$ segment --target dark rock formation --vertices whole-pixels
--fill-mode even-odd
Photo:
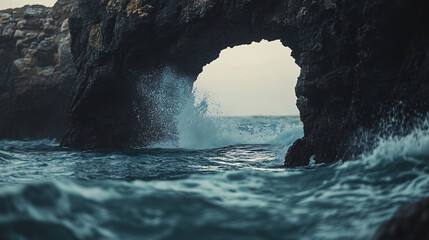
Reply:
[[[405,239],[410,240],[416,240],[429,239],[429,197],[417,203],[403,207],[397,211],[393,218],[381,226],[377,232],[373,240],[401,240]]]
[[[304,125],[305,137],[297,141],[289,150],[284,164],[291,167],[308,164],[309,155],[315,155],[316,162],[331,162],[342,158],[347,159],[352,154],[351,149],[359,150],[348,140],[359,128],[368,129],[379,128],[380,121],[384,121],[392,114],[401,120],[396,125],[389,124],[389,134],[396,132],[404,132],[404,128],[412,128],[413,119],[423,116],[429,111],[429,102],[427,98],[429,91],[429,29],[424,25],[428,20],[429,3],[425,1],[387,1],[383,0],[371,1],[336,1],[337,9],[331,22],[317,30],[322,37],[320,42],[314,42],[316,51],[311,51],[301,55],[304,62],[297,62],[303,69],[296,88],[298,99],[297,103]],[[307,37],[307,41],[313,41],[318,38]]]
[[[60,0],[52,9],[40,5],[26,6],[22,8],[4,10],[0,11],[0,139],[47,138],[61,138],[65,132],[66,124],[66,111],[72,86],[74,82],[76,72],[70,49],[70,36],[68,28],[68,19],[74,4],[75,0]]]
[[[343,158],[349,147],[349,138],[360,128],[374,128],[399,102],[404,108],[403,116],[410,119],[429,110],[428,92],[429,57],[428,0],[367,0],[363,1],[347,0],[116,0],[103,0],[99,1],[79,0],[79,5],[70,21],[72,40],[72,50],[78,70],[77,84],[69,110],[69,128],[62,145],[82,148],[125,147],[148,143],[157,139],[153,133],[160,132],[149,112],[150,106],[140,106],[135,102],[138,97],[136,71],[146,76],[143,84],[152,84],[157,81],[157,72],[165,66],[173,68],[177,73],[195,80],[204,65],[217,58],[221,49],[264,39],[270,40],[279,39],[293,50],[292,54],[302,71],[296,88],[297,102],[304,125],[305,136],[297,141],[289,150],[284,165],[291,167],[309,164],[310,157],[314,155],[316,162],[331,162]],[[141,115],[136,114],[136,109],[140,109]],[[146,133],[139,137],[138,132]]]
[[[73,99],[69,109],[70,119],[70,126],[62,144],[66,146],[87,148],[114,147],[128,147],[137,144],[147,144],[158,139],[163,130],[156,127],[156,120],[149,114],[151,106],[144,106],[145,96],[142,96],[143,106],[137,106],[136,100],[139,96],[136,77],[134,73],[138,72],[146,76],[143,84],[151,84],[157,81],[158,74],[166,65],[178,74],[195,80],[204,65],[216,59],[222,49],[242,44],[248,44],[253,41],[282,39],[286,45],[296,48],[300,40],[293,22],[305,21],[305,14],[297,15],[303,4],[277,0],[237,1],[227,1],[213,0],[195,1],[183,0],[175,1],[169,0],[147,1],[132,0],[88,1],[82,0],[70,21],[70,28],[72,36],[72,49],[79,73]],[[315,10],[332,14],[335,10],[335,4],[322,4]],[[316,12],[314,18],[326,18]],[[136,113],[136,109],[141,109],[139,117]],[[145,133],[139,136],[139,132]]]

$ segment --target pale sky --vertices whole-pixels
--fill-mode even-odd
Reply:
[[[222,51],[219,58],[206,66],[204,68],[194,86],[196,94],[197,100],[201,99],[203,95],[208,95],[209,109],[214,113],[230,116],[269,115],[298,115],[298,111],[296,107],[296,99],[294,89],[300,70],[298,66],[294,63],[294,59],[290,56],[291,50],[283,46],[280,41],[263,41],[260,43],[254,43],[250,45],[237,46],[233,48],[229,48]],[[57,0],[0,0],[0,9],[21,7],[28,4],[41,4],[47,6],[53,6]]]
[[[206,94],[208,95],[209,109],[209,111],[216,115],[238,116],[261,115],[298,115],[298,110],[296,106],[296,98],[294,89],[301,69],[295,64],[294,60],[291,56],[291,50],[283,46],[279,40],[271,42],[263,41],[260,43],[253,43],[250,45],[244,45],[226,49],[221,52],[220,57],[208,65],[205,66],[194,86],[198,101]]]
[[[3,9],[14,8],[21,7],[26,5],[30,5],[39,4],[44,5],[48,7],[52,7],[55,4],[56,0],[0,0],[0,10]]]

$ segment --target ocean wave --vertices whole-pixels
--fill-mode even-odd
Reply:
[[[397,208],[406,202],[423,197],[428,186],[427,172],[403,177],[404,169],[390,169],[389,175],[380,171],[365,172],[359,168],[338,164],[288,170],[276,170],[244,169],[213,174],[195,174],[184,179],[144,181],[97,181],[85,182],[63,178],[18,185],[0,186],[0,230],[0,239],[103,239],[189,239],[197,236],[203,239],[284,239],[368,239],[374,232],[379,224],[389,218]]]
[[[25,185],[20,185],[2,186],[0,193],[0,236],[1,239],[114,239],[114,234],[100,225],[104,221],[110,217],[106,210],[99,205],[100,199],[100,194],[106,193],[106,190],[98,191],[96,187],[86,188],[78,185],[70,181],[61,182],[56,180]]]
[[[385,135],[385,134],[375,137],[368,137],[360,143],[356,144],[368,144],[368,142],[373,142],[373,146],[370,149],[359,156],[355,157],[355,161],[348,161],[343,164],[343,167],[352,167],[357,165],[361,165],[366,169],[379,169],[387,167],[399,167],[403,163],[407,163],[411,165],[426,163],[429,158],[429,124],[427,119],[417,123],[412,131],[404,135]],[[377,140],[374,141],[367,141],[368,138]],[[358,139],[354,141],[359,141],[359,137]]]

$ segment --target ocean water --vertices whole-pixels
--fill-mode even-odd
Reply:
[[[376,138],[365,153],[349,161],[329,165],[312,163],[308,166],[294,169],[283,169],[284,157],[289,146],[297,139],[303,136],[303,127],[299,117],[215,117],[222,113],[215,109],[209,93],[191,92],[193,82],[167,68],[154,75],[145,75],[139,82],[141,101],[153,107],[148,110],[136,104],[136,114],[147,110],[155,124],[167,132],[160,141],[151,146],[119,151],[108,150],[80,151],[59,147],[55,140],[28,141],[0,141],[0,240],[61,240],[76,239],[80,240],[187,239],[249,240],[258,239],[327,239],[370,239],[381,224],[392,216],[399,207],[429,195],[429,121],[421,121],[411,133],[398,137],[386,135],[374,136],[359,134],[354,143],[359,148],[368,143],[367,138]]]
[[[381,223],[389,219],[398,208],[404,204],[416,201],[428,195],[429,183],[429,132],[427,126],[418,127],[408,136],[380,138],[374,149],[350,161],[326,165],[312,165],[295,169],[284,169],[282,165],[286,150],[294,140],[302,136],[302,125],[298,117],[214,117],[199,124],[180,124],[178,141],[122,151],[76,151],[59,147],[54,140],[30,141],[0,141],[0,239],[199,239],[370,239]]]

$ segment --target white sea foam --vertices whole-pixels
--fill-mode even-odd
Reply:
[[[363,164],[367,169],[377,167],[381,167],[396,163],[400,160],[419,162],[429,157],[429,128],[428,119],[426,119],[416,124],[415,129],[410,133],[404,136],[393,135],[386,137],[378,137],[378,138],[373,149],[363,154],[358,157],[360,164]],[[343,167],[356,164],[355,160],[343,164]]]

